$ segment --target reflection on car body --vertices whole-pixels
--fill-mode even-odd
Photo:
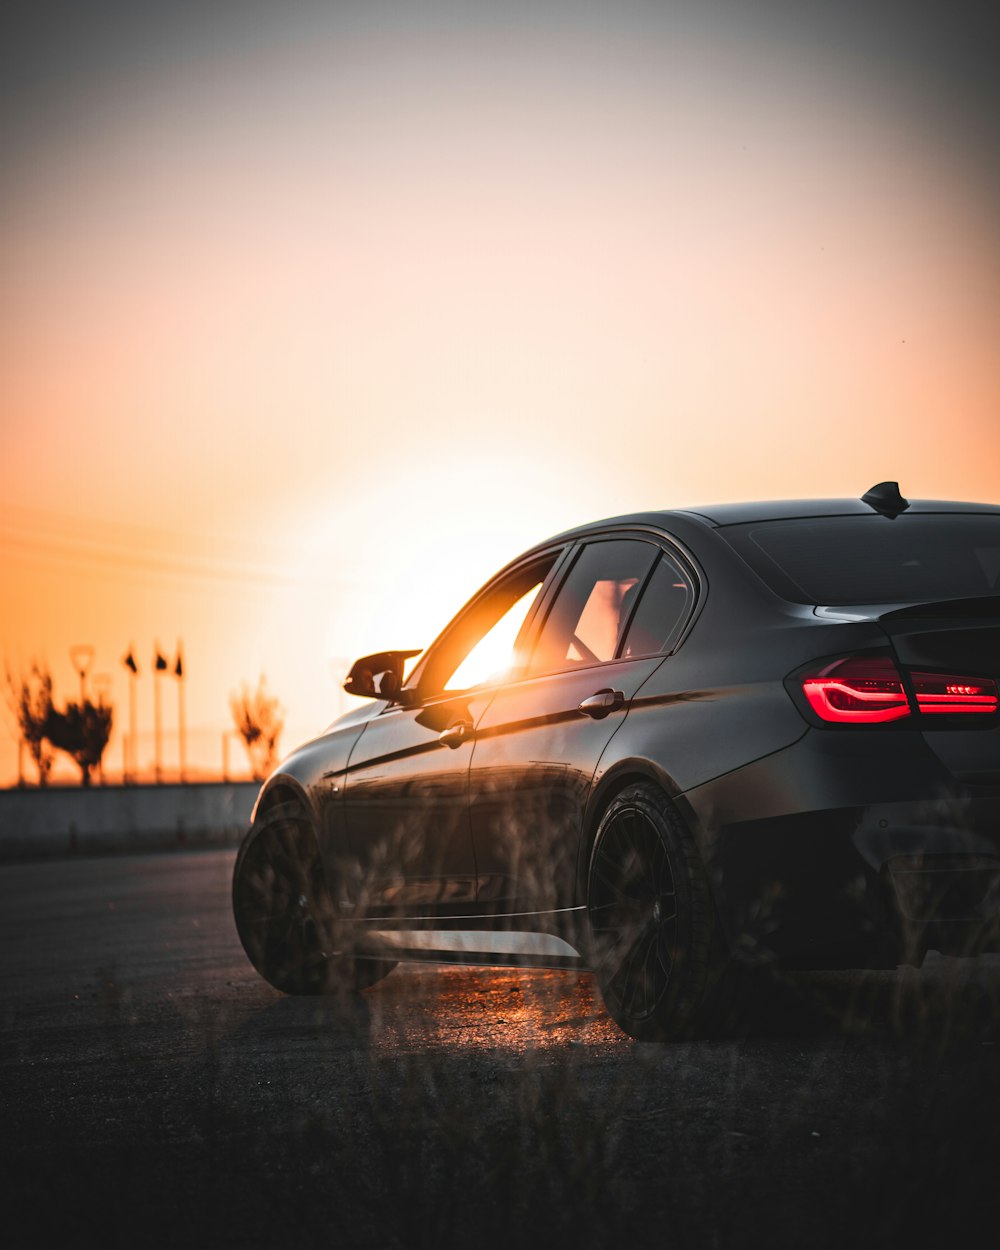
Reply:
[[[1000,506],[903,500],[894,483],[882,483],[862,499],[740,504],[619,516],[558,535],[510,563],[467,604],[427,650],[382,652],[357,662],[344,686],[370,701],[291,754],[264,784],[234,872],[234,908],[241,939],[256,968],[282,991],[307,993],[373,984],[400,959],[593,968],[611,1015],[635,1038],[688,1035],[716,1012],[747,960],[776,960],[796,966],[884,966],[920,961],[929,946],[959,954],[999,948],[1000,840]]]

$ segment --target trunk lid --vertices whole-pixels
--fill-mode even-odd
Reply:
[[[935,671],[973,678],[992,678],[1000,686],[1000,596],[983,597],[913,604],[880,613],[877,619],[890,641],[901,669],[908,671]],[[982,716],[922,716],[924,739],[953,776],[964,785],[1000,787],[1000,722],[996,713]]]
[[[1000,673],[1000,595],[908,605],[880,614],[877,619],[889,637],[899,662],[907,668],[949,671],[970,676],[997,678]]]

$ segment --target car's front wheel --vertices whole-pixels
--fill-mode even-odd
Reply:
[[[288,994],[319,994],[338,989],[362,989],[383,978],[395,965],[391,962],[353,958],[343,947],[344,926],[335,913],[314,833],[307,815],[296,805],[288,802],[267,810],[252,827],[237,856],[233,880],[233,908],[238,933],[246,952],[257,971],[274,987]]]
[[[669,1040],[689,1035],[696,1029],[708,991],[712,964],[714,910],[709,886],[695,842],[664,793],[653,785],[641,782],[629,785],[610,802],[599,823],[590,857],[587,900],[595,972],[608,1012],[625,1032],[641,1041]]]

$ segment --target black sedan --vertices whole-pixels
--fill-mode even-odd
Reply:
[[[387,651],[356,662],[344,686],[369,701],[290,755],[264,784],[234,870],[233,897],[238,931],[251,961],[271,984],[291,994],[370,986],[401,960],[594,969],[609,1013],[628,1034],[644,1040],[690,1035],[711,1017],[743,968],[769,961],[800,967],[884,967],[921,962],[928,947],[962,955],[1000,949],[1000,506],[903,500],[895,483],[881,483],[859,500],[765,502],[627,515],[584,526],[546,541],[501,569],[424,651]]]

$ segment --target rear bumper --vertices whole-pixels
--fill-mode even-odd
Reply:
[[[1000,789],[960,787],[918,734],[828,734],[813,731],[792,747],[682,796],[703,839],[703,852],[713,882],[720,919],[731,945],[771,954],[787,965],[803,967],[886,967],[901,962],[919,963],[928,948],[961,955],[1000,950]]]

